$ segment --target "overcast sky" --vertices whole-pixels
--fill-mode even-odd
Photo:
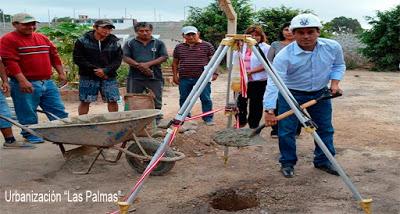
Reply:
[[[185,11],[188,16],[188,6],[203,7],[207,6],[213,0],[96,0],[23,0],[0,0],[0,9],[2,9],[8,14],[14,14],[20,12],[27,12],[35,16],[41,21],[45,22],[49,20],[49,12],[51,18],[68,16],[73,17],[75,10],[75,18],[79,15],[88,15],[93,18],[98,18],[100,9],[100,17],[115,18],[119,18],[125,16],[126,10],[126,16],[138,19],[140,21],[175,21],[184,20]],[[376,10],[386,10],[400,4],[400,0],[302,0],[252,0],[253,7],[257,9],[275,7],[282,5],[293,8],[300,9],[311,9],[325,22],[329,21],[335,17],[344,16],[358,19],[364,28],[369,28],[365,20],[364,16],[374,16]]]

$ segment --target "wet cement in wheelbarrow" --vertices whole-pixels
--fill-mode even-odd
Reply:
[[[266,142],[265,139],[258,135],[252,136],[252,135],[254,131],[253,129],[246,128],[236,129],[231,128],[227,129],[224,129],[216,132],[214,136],[213,135],[213,140],[218,144],[223,146],[234,147],[242,147],[261,144]]]

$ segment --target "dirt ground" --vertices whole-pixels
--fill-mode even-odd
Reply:
[[[212,142],[212,135],[215,131],[226,127],[226,117],[221,113],[216,113],[216,126],[208,127],[198,121],[199,128],[196,133],[178,135],[174,147],[185,153],[186,158],[178,162],[172,170],[164,176],[150,177],[139,195],[139,200],[133,205],[134,213],[142,214],[169,213],[215,213],[219,214],[228,213],[228,209],[240,209],[237,213],[363,213],[340,178],[317,170],[312,165],[314,144],[309,134],[303,132],[298,140],[298,151],[299,161],[297,165],[294,178],[288,179],[280,175],[278,161],[279,153],[277,140],[269,137],[269,127],[261,133],[266,140],[266,144],[239,149],[231,148],[227,165],[221,160],[224,148]],[[334,112],[335,142],[337,150],[337,158],[364,198],[373,198],[373,213],[400,213],[400,77],[400,73],[378,73],[363,71],[348,71],[342,83],[345,95],[334,100]],[[33,213],[104,213],[118,209],[114,203],[86,202],[69,202],[64,194],[61,202],[53,203],[13,203],[5,201],[6,191],[45,193],[51,191],[62,194],[68,191],[72,194],[84,194],[88,191],[115,194],[120,190],[124,193],[128,192],[140,175],[131,169],[123,157],[117,164],[110,164],[103,161],[96,163],[90,175],[75,175],[70,171],[81,169],[88,163],[91,157],[86,157],[65,161],[56,145],[46,143],[33,150],[8,150],[0,149],[0,205],[2,214]],[[165,118],[172,119],[178,109],[178,92],[176,87],[165,88],[164,102]],[[226,76],[222,75],[213,85],[214,109],[225,106]],[[93,104],[91,113],[105,112],[107,107],[103,104]],[[71,115],[77,115],[77,103],[67,103],[67,108]],[[246,204],[253,208],[243,209],[238,205]],[[198,103],[193,112],[200,112]],[[223,201],[229,197],[237,201]]]

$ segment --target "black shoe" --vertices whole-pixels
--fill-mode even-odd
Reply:
[[[326,172],[333,175],[339,176],[339,174],[336,170],[334,166],[330,163],[327,163],[327,164],[316,166],[314,167],[318,169]]]
[[[287,166],[285,167],[281,167],[281,171],[284,176],[284,177],[289,178],[295,177],[294,176],[294,167],[292,166]]]
[[[272,130],[270,134],[272,139],[273,138],[275,138],[273,139],[278,138],[278,134],[276,130]]]

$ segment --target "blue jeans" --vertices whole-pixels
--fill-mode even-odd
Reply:
[[[279,160],[283,167],[288,166],[293,166],[297,163],[296,146],[296,131],[299,124],[297,117],[293,115],[278,122],[278,127],[279,147],[281,155]],[[318,127],[316,131],[332,155],[335,155],[335,150],[333,140],[334,129],[332,125],[332,107],[331,99],[318,101],[318,103],[306,109]],[[293,95],[299,104],[302,104],[310,100],[315,99],[321,96],[323,92],[323,90],[315,92],[307,92],[291,91]],[[314,159],[314,165],[317,166],[323,165],[329,163],[329,161],[317,144],[315,142]],[[291,109],[284,99],[281,94],[279,94],[278,101],[278,110],[280,115],[281,114]]]
[[[179,102],[181,107],[185,101],[196,83],[198,79],[199,78],[183,78],[179,80],[179,87],[180,97]],[[201,103],[202,105],[202,109],[203,113],[207,112],[212,110],[211,89],[211,84],[209,81],[206,86],[202,92],[200,96]],[[203,121],[209,122],[213,121],[213,114],[212,114],[202,117]]]
[[[24,125],[38,124],[38,119],[36,109],[40,106],[44,111],[49,112],[60,118],[64,118],[68,117],[68,113],[65,112],[65,108],[61,98],[60,94],[56,85],[52,80],[30,81],[34,89],[33,93],[25,93],[21,92],[18,81],[12,78],[10,82],[11,90],[11,96],[13,100],[16,114],[19,122]],[[24,137],[28,137],[30,134],[22,130],[21,135]],[[48,120],[52,120],[56,119],[47,114]]]
[[[11,112],[6,100],[5,96],[4,96],[2,91],[0,91],[0,113],[1,115],[6,117],[11,118]],[[1,119],[0,120],[0,129],[9,128],[11,127],[11,123],[5,120]]]

